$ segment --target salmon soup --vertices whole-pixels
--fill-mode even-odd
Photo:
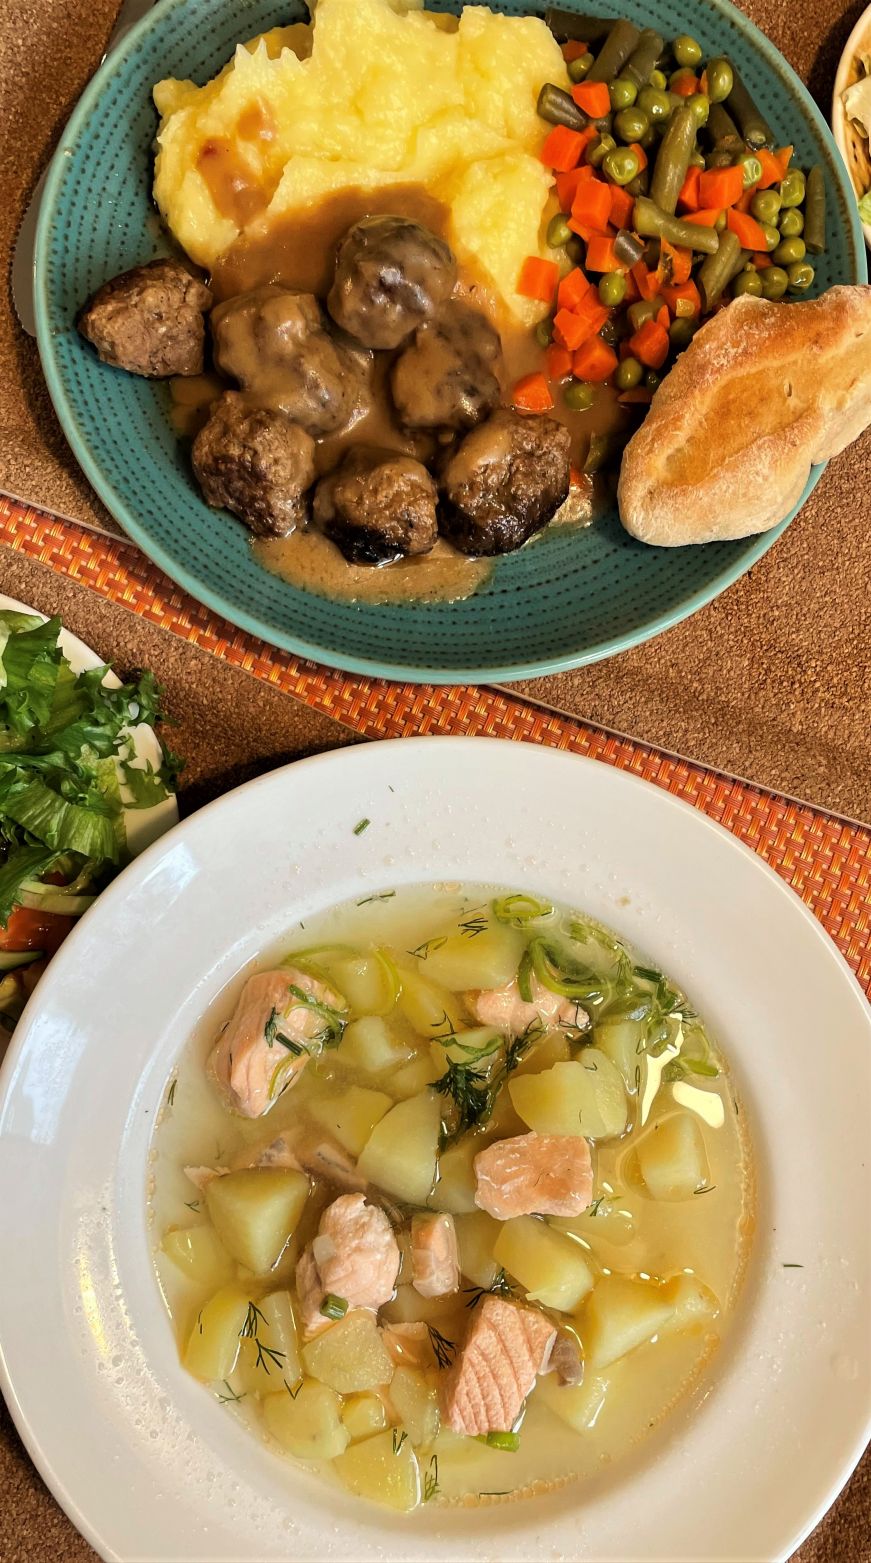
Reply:
[[[731,1323],[753,1224],[752,1178],[739,1103],[722,1056],[686,996],[597,923],[521,892],[445,884],[384,891],[305,923],[222,995],[181,1057],[154,1136],[151,1197],[157,1270],[185,1368],[271,1448],[308,1462],[366,1498],[405,1512],[431,1501],[503,1501],[574,1479],[590,1480],[653,1430],[694,1384]]]

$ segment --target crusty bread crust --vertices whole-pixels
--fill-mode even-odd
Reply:
[[[774,303],[743,294],[702,328],[662,382],[644,422],[624,451],[618,488],[619,517],[628,532],[645,543],[666,547],[739,538],[771,529],[798,503],[812,465],[838,454],[871,423],[871,286],[838,286],[812,302]]]

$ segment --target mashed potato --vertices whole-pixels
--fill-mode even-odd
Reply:
[[[530,254],[551,255],[542,236],[553,181],[538,156],[547,129],[536,113],[536,98],[545,80],[568,85],[560,47],[540,19],[503,16],[481,6],[466,6],[459,20],[383,0],[319,0],[313,26],[279,28],[237,48],[233,60],[206,86],[171,79],[159,83],[153,94],[161,119],[153,194],[168,226],[194,261],[208,269],[244,230],[259,229],[351,186],[375,190],[393,184],[420,184],[451,210],[450,238],[459,256],[523,323],[539,319],[543,308],[519,297],[514,288],[523,259]],[[246,179],[259,195],[259,210],[248,219],[219,210],[198,165],[205,144],[229,143]]]

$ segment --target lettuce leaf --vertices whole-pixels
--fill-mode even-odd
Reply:
[[[868,190],[858,202],[858,208],[860,219],[864,224],[871,225],[871,189]]]
[[[48,871],[55,859],[55,853],[38,845],[17,847],[0,867],[0,925],[6,924],[18,898],[23,882]]]

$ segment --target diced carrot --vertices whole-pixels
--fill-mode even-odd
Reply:
[[[722,208],[708,208],[690,212],[685,214],[683,220],[688,223],[713,227],[721,214]]]
[[[562,125],[557,125],[550,132],[543,143],[540,154],[540,160],[547,166],[558,172],[566,172],[574,168],[579,162],[585,143],[580,132],[571,129]]]
[[[765,235],[761,226],[752,215],[732,209],[727,214],[727,226],[738,238],[743,248],[758,251],[765,251]]]
[[[574,464],[570,464],[570,487],[575,488],[586,487],[589,482],[589,478],[578,468]]]
[[[554,401],[544,374],[540,370],[521,377],[514,385],[511,396],[513,406],[522,411],[535,412],[544,412],[553,408]]]
[[[662,326],[667,331],[671,322],[670,314],[667,305],[663,304],[657,313],[655,318],[658,324]]]
[[[741,196],[735,204],[735,210],[742,212],[749,212],[752,201],[758,187],[756,183],[742,192]]]
[[[770,254],[766,252],[754,252],[750,257],[757,270],[761,270],[774,265]]]
[[[706,96],[708,93],[708,83],[707,70],[704,68],[699,79],[699,92]]]
[[[608,115],[611,109],[609,88],[605,82],[586,82],[582,81],[572,87],[571,94],[574,101],[579,108],[592,119],[599,119]]]
[[[562,45],[562,51],[563,57],[567,64],[589,52],[588,43],[578,40],[569,40]]]
[[[656,296],[658,289],[658,283],[656,273],[649,270],[643,261],[639,261],[631,269],[631,273],[642,299],[651,299]]]
[[[556,189],[561,211],[570,212],[580,183],[587,179],[594,177],[594,170],[589,164],[582,164],[575,169],[556,175]]]
[[[648,159],[644,148],[638,143],[631,143],[628,148],[636,154],[639,165],[639,172],[643,172],[648,167]]]
[[[630,390],[622,392],[618,395],[617,399],[618,403],[625,405],[641,404],[645,405],[649,405],[652,400],[652,392],[644,387],[637,387]]]
[[[670,90],[682,97],[689,97],[699,91],[699,85],[698,78],[690,71],[678,73],[670,84]]]
[[[653,369],[660,368],[668,355],[669,345],[668,331],[658,321],[647,320],[629,340],[630,346],[634,355],[640,362]]]
[[[678,285],[664,285],[661,290],[663,296],[672,314],[678,317],[690,318],[699,315],[701,311],[701,302],[699,293],[695,283],[691,278]]]
[[[675,247],[675,257],[673,269],[673,283],[680,285],[690,279],[693,260],[693,250],[681,247]]]
[[[548,348],[546,353],[547,375],[550,380],[561,380],[567,377],[571,372],[571,353],[563,346],[552,343]]]
[[[549,304],[553,299],[559,276],[559,268],[556,263],[536,256],[528,256],[523,264],[517,286],[517,292],[522,296]]]
[[[618,272],[624,269],[619,259],[615,256],[613,239],[605,236],[596,236],[588,241],[586,260],[588,270],[595,272]]]
[[[743,191],[743,168],[739,165],[730,165],[725,167],[700,170],[699,187],[699,203],[701,208],[715,208],[722,209],[733,205],[740,197]]]
[[[782,180],[788,169],[794,149],[792,146],[787,146],[777,150],[774,155],[778,163]]]
[[[678,196],[678,203],[684,211],[691,211],[696,210],[700,207],[699,194],[699,182],[701,169],[694,165],[689,168]]]
[[[637,284],[635,279],[631,271],[625,274],[626,290],[623,302],[626,307],[630,304],[639,300],[640,296]]]
[[[611,203],[610,222],[617,228],[628,228],[632,220],[634,209],[634,198],[623,188],[615,184],[611,186],[610,193]]]
[[[782,176],[780,164],[776,155],[772,152],[763,148],[754,153],[762,167],[762,177],[758,180],[756,188],[762,190],[770,187],[777,183],[781,182]]]
[[[610,187],[598,179],[589,179],[579,184],[571,212],[572,225],[576,222],[582,223],[597,232],[603,233],[607,231],[611,207]]]
[[[574,311],[558,310],[554,318],[554,336],[558,344],[563,346],[573,352],[591,335],[599,328],[593,326],[587,316]],[[607,319],[607,310],[604,315]]]
[[[579,378],[595,383],[600,383],[608,379],[617,367],[617,356],[612,348],[596,335],[590,338],[575,352],[573,362],[573,372]]]
[[[560,279],[557,292],[557,301],[559,309],[575,309],[586,294],[590,291],[591,285],[584,273],[579,267],[575,267]]]

